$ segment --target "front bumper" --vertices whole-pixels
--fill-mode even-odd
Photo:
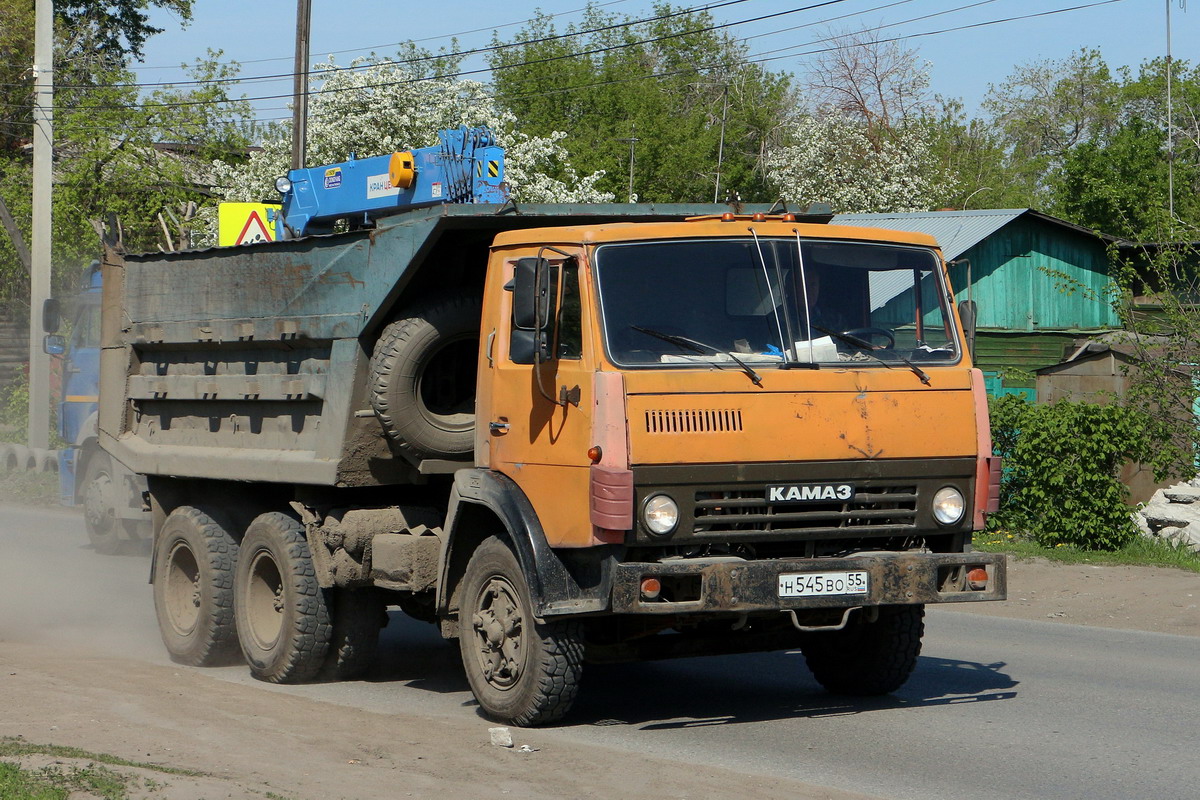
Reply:
[[[611,611],[618,613],[649,614],[701,614],[719,612],[738,613],[795,609],[864,607],[885,605],[1006,600],[1006,561],[1004,555],[983,553],[874,553],[845,558],[748,561],[729,557],[686,559],[673,561],[618,564],[615,569]],[[779,597],[778,576],[788,574],[843,572],[867,571],[869,586],[867,594],[800,597]],[[689,587],[676,599],[647,599],[642,596],[642,581],[656,577],[662,584]],[[989,573],[985,589],[971,590],[965,580],[966,572],[979,566]]]

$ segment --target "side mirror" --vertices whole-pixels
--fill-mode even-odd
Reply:
[[[513,323],[517,328],[527,330],[547,330],[554,316],[553,307],[554,295],[551,291],[551,266],[546,259],[528,257],[519,259],[515,266],[513,308]]]
[[[541,338],[541,331],[514,329],[511,334],[509,348],[509,356],[512,363],[527,365],[538,363],[537,356]],[[542,360],[546,360],[546,354],[543,347]]]
[[[53,334],[59,329],[61,322],[61,318],[60,305],[58,300],[53,298],[49,298],[44,301],[42,312],[42,323],[43,331],[48,334]]]
[[[977,304],[972,300],[961,301],[958,306],[959,315],[963,326],[969,355],[974,359],[977,321]]]
[[[64,336],[57,334],[48,334],[44,337],[43,344],[43,351],[50,355],[61,355],[65,353],[66,349],[66,340]]]

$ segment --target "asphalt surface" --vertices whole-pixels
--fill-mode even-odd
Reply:
[[[777,653],[588,668],[581,696],[567,725],[540,734],[697,764],[710,763],[759,775],[776,775],[886,798],[934,800],[982,796],[998,798],[1181,799],[1200,797],[1200,762],[1194,749],[1200,699],[1195,683],[1200,656],[1199,638],[930,611],[924,649],[914,676],[895,696],[849,702],[823,693],[796,653]],[[77,516],[0,507],[0,640],[55,643],[154,664],[170,665],[158,640],[144,555],[102,557],[89,550]],[[386,713],[473,717],[477,713],[459,666],[457,646],[441,640],[433,628],[394,612],[382,643],[379,663],[367,681],[279,688],[254,682],[242,666],[203,671],[214,678]]]

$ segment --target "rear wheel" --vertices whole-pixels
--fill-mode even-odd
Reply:
[[[811,671],[820,684],[832,693],[855,696],[873,696],[887,694],[899,689],[907,680],[915,666],[922,647],[924,605],[880,606],[875,621],[864,620],[860,610],[858,620],[839,631],[812,634],[802,645],[802,652]]]
[[[568,712],[578,692],[584,650],[581,625],[576,621],[537,622],[533,615],[528,586],[518,560],[508,545],[495,536],[483,542],[471,557],[462,581],[459,624],[460,650],[468,682],[485,715],[496,720],[522,726],[538,725],[559,720]]]
[[[172,660],[190,666],[212,666],[236,661],[237,645],[233,607],[233,575],[239,549],[229,522],[220,517],[192,506],[182,506],[172,511],[165,521],[156,546],[153,593],[156,613],[162,638]]]
[[[313,679],[323,665],[332,635],[332,621],[325,593],[318,584],[303,527],[296,519],[279,512],[268,512],[259,516],[250,524],[242,541],[235,577],[234,610],[242,652],[255,678],[275,683],[297,683]]]

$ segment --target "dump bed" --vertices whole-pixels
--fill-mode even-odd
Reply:
[[[511,206],[450,205],[395,214],[370,230],[229,248],[137,256],[109,254],[105,262],[102,342],[100,436],[103,447],[136,472],[154,475],[351,486],[410,481],[423,472],[448,471],[461,464],[406,461],[391,454],[366,399],[367,366],[377,333],[413,295],[430,290],[481,293],[490,244],[498,231],[593,222],[670,220],[731,210],[724,205],[608,205]]]

